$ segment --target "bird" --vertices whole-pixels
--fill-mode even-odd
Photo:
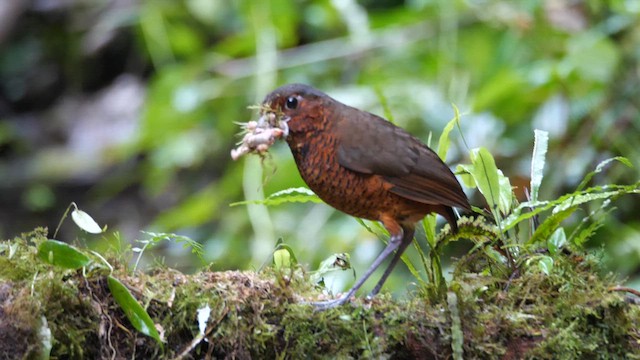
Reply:
[[[395,252],[379,281],[369,294],[369,299],[378,294],[387,278],[414,237],[416,223],[429,214],[436,213],[444,217],[453,231],[457,232],[456,216],[452,208],[471,209],[469,202],[454,174],[432,149],[403,129],[377,115],[343,104],[312,86],[294,83],[279,87],[266,96],[261,107],[263,116],[277,114],[286,125],[285,139],[290,149],[302,179],[317,196],[333,208],[355,217],[381,222],[390,235],[388,243],[366,271],[345,294],[335,299],[313,303],[317,309],[327,309],[342,305],[349,301],[381,264]]]

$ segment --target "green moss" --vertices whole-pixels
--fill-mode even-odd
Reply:
[[[111,296],[106,283],[107,270],[97,262],[87,272],[59,269],[37,260],[35,248],[45,237],[43,229],[3,243],[0,297],[2,301],[0,332],[18,334],[18,339],[0,336],[0,350],[31,357],[40,351],[42,318],[46,318],[53,340],[52,358],[173,358],[183,353],[189,358],[295,358],[303,354],[308,358],[447,358],[452,356],[450,315],[446,302],[434,303],[423,289],[402,301],[394,301],[384,293],[373,300],[356,299],[350,304],[320,313],[304,303],[320,296],[301,268],[255,272],[203,272],[188,276],[171,269],[158,269],[154,273],[131,276],[125,267],[117,264],[113,274],[123,282],[148,311],[166,342],[163,350],[153,340],[135,331]],[[448,290],[455,291],[463,336],[464,358],[567,358],[637,358],[640,316],[639,307],[626,301],[622,293],[608,291],[615,282],[611,275],[600,275],[599,258],[592,256],[564,255],[555,257],[553,270],[548,276],[533,267],[522,266],[518,273],[504,278],[483,270],[491,263],[482,252],[462,259]],[[198,340],[197,310],[207,305],[212,308],[203,340]],[[125,263],[117,259],[108,259],[111,264]]]

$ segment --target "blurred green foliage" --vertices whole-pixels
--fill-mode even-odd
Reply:
[[[141,2],[57,3],[49,9],[27,4],[14,14],[15,28],[0,37],[0,185],[0,232],[4,238],[39,225],[54,227],[67,205],[74,200],[98,220],[132,240],[143,236],[139,230],[176,232],[203,242],[207,259],[218,269],[257,267],[268,258],[278,238],[284,238],[302,263],[316,264],[332,253],[349,252],[356,271],[363,271],[383,245],[354,220],[321,204],[288,204],[268,208],[258,205],[230,207],[231,202],[257,199],[283,189],[304,186],[285,144],[274,147],[269,158],[248,157],[233,163],[228,153],[238,139],[236,121],[247,121],[256,115],[246,107],[258,103],[273,87],[290,82],[310,83],[343,102],[388,117],[425,141],[438,134],[453,114],[452,103],[462,112],[461,127],[470,147],[487,147],[523,201],[530,164],[534,128],[550,132],[545,179],[539,199],[552,199],[575,187],[601,160],[620,155],[627,157],[636,168],[613,167],[592,179],[596,184],[636,182],[640,176],[640,65],[640,8],[634,1],[546,1],[350,0],[184,1],[150,0]],[[640,238],[637,197],[623,197],[591,246],[602,244],[622,275],[639,278]],[[125,76],[136,78],[143,89],[118,103],[99,102]],[[200,262],[178,248],[167,247],[163,253],[167,264],[185,269]],[[448,163],[468,161],[460,135],[454,132]],[[145,99],[129,119],[114,111],[137,98]],[[119,136],[121,128],[105,127],[121,117],[134,129]],[[399,270],[390,279],[400,289],[410,289]],[[82,149],[72,146],[76,137],[89,139]],[[108,114],[101,122],[90,120],[97,113]],[[84,104],[104,104],[80,112]],[[103,137],[117,139],[102,145]],[[471,201],[481,207],[480,196]],[[337,287],[350,279],[337,279]],[[83,124],[95,124],[83,132]]]

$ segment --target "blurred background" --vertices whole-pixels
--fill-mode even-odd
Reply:
[[[45,225],[52,234],[71,201],[109,228],[105,236],[80,233],[68,219],[56,238],[67,241],[79,240],[97,248],[148,238],[141,230],[171,232],[191,237],[205,245],[205,264],[179,244],[167,243],[145,257],[147,263],[161,261],[186,272],[208,265],[212,270],[255,269],[267,260],[279,237],[293,248],[299,261],[313,269],[331,253],[350,252],[357,273],[362,274],[384,244],[351,218],[323,204],[291,203],[268,208],[258,205],[229,207],[231,202],[256,199],[286,188],[304,186],[285,143],[275,146],[265,160],[250,155],[234,163],[228,154],[238,140],[238,122],[257,118],[250,108],[278,85],[293,82],[308,83],[351,105],[387,117],[434,146],[445,124],[453,117],[452,103],[462,112],[461,129],[470,147],[486,146],[519,192],[528,184],[534,128],[550,133],[550,145],[540,199],[552,199],[575,189],[585,174],[606,158],[623,155],[636,166],[633,170],[616,163],[594,178],[594,184],[637,182],[640,177],[640,2],[632,0],[460,0],[267,0],[263,1],[193,0],[3,0],[0,4],[0,237],[6,239]],[[616,199],[616,209],[587,246],[604,249],[604,261],[633,287],[640,288],[640,203],[636,195]],[[467,151],[456,129],[447,161],[450,165],[468,161]],[[387,288],[399,292],[414,289],[403,265],[394,274]],[[588,207],[566,222],[569,227],[590,212]],[[473,203],[482,207],[481,198],[469,190]],[[346,279],[336,279],[336,286],[344,286]]]

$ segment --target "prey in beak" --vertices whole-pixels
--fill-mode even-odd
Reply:
[[[249,153],[256,153],[263,156],[275,142],[276,140],[287,137],[289,133],[289,129],[287,123],[290,119],[280,112],[273,109],[267,104],[249,108],[256,108],[260,110],[260,118],[256,121],[250,121],[243,123],[236,123],[242,127],[241,135],[244,137],[231,152],[231,156],[233,160],[237,160],[242,156]]]

